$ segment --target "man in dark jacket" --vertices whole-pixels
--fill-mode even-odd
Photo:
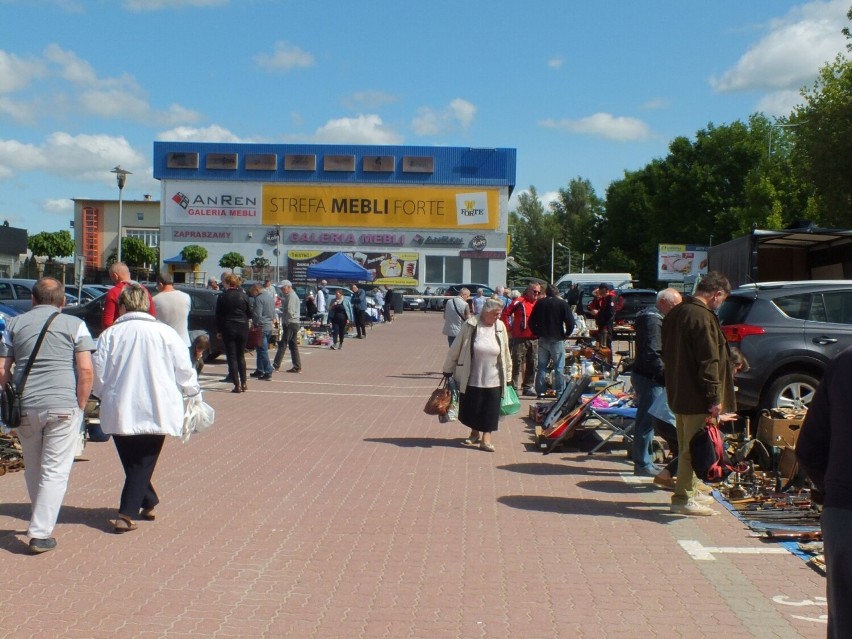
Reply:
[[[667,288],[657,294],[656,305],[645,309],[638,314],[635,321],[636,352],[631,377],[635,397],[636,413],[633,434],[633,447],[634,475],[647,476],[655,476],[659,471],[654,465],[650,447],[654,436],[654,427],[652,418],[648,411],[655,400],[664,392],[664,368],[661,345],[661,329],[663,317],[683,300],[681,294],[675,289]]]
[[[849,533],[852,528],[852,475],[849,471],[849,460],[852,453],[852,395],[849,391],[849,381],[852,377],[852,348],[847,348],[830,362],[810,405],[796,445],[796,454],[801,465],[818,490],[822,492],[824,504],[821,521],[825,552],[828,610],[828,638],[852,638],[852,609],[849,604],[852,593],[852,537]]]
[[[594,293],[594,298],[589,305],[589,310],[593,316],[597,330],[597,340],[600,347],[605,348],[610,348],[612,344],[613,325],[615,313],[614,295],[610,293],[609,285],[602,282]]]
[[[666,389],[669,406],[675,414],[679,450],[677,479],[671,507],[672,512],[684,515],[703,516],[717,514],[712,509],[701,503],[702,499],[696,492],[697,478],[693,470],[689,444],[694,435],[704,427],[705,419],[709,416],[717,418],[724,412],[736,411],[733,378],[734,372],[726,340],[715,312],[730,293],[730,284],[725,276],[717,272],[710,272],[698,283],[694,297],[688,297],[665,316],[662,325],[662,352],[666,374]]]
[[[535,383],[538,396],[544,396],[546,389],[546,374],[549,363],[552,359],[554,372],[554,389],[559,396],[562,392],[565,385],[564,377],[565,359],[565,340],[573,332],[575,323],[573,314],[567,302],[560,297],[555,286],[549,284],[546,288],[546,297],[537,301],[530,316],[530,328],[538,338],[538,366]]]

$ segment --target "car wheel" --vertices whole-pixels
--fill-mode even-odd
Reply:
[[[775,380],[766,391],[764,405],[760,408],[803,408],[809,405],[813,399],[819,380],[810,375],[794,373],[783,375]]]

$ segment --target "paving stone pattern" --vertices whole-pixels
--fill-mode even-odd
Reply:
[[[271,382],[250,381],[247,394],[230,394],[223,361],[204,369],[205,398],[217,411],[215,427],[185,443],[168,440],[154,479],[162,500],[156,522],[140,522],[138,531],[117,536],[108,524],[118,500],[123,475],[112,443],[88,444],[85,461],[76,463],[57,529],[58,549],[37,557],[26,554],[28,503],[22,472],[0,477],[0,637],[27,638],[368,638],[784,638],[825,636],[824,579],[792,554],[716,554],[713,561],[695,561],[678,542],[689,539],[713,547],[766,548],[718,504],[719,517],[691,519],[668,514],[668,494],[633,478],[623,450],[613,447],[593,456],[571,448],[545,457],[531,446],[531,430],[521,415],[505,418],[494,438],[496,454],[461,446],[467,430],[458,423],[442,425],[421,411],[438,378],[446,347],[438,313],[406,312],[390,324],[373,327],[366,340],[347,339],[343,351],[304,347],[302,375],[277,373]]]

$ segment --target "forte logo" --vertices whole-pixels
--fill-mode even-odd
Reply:
[[[486,192],[471,193],[457,194],[456,198],[457,218],[458,225],[466,225],[487,224],[489,221],[489,215],[487,197]]]

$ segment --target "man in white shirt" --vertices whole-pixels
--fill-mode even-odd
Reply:
[[[157,313],[157,318],[174,329],[178,334],[187,347],[188,351],[191,344],[188,327],[188,322],[191,305],[191,297],[186,293],[174,288],[173,280],[167,275],[160,274],[157,279],[157,288],[158,292],[154,299],[154,303]]]
[[[323,280],[322,285],[318,287],[316,294],[317,315],[320,323],[324,325],[327,324],[328,312],[326,294],[326,292],[324,288],[325,280]]]
[[[473,310],[473,314],[478,316],[481,312],[487,298],[484,296],[484,292],[482,288],[477,288],[476,295],[472,301]]]

